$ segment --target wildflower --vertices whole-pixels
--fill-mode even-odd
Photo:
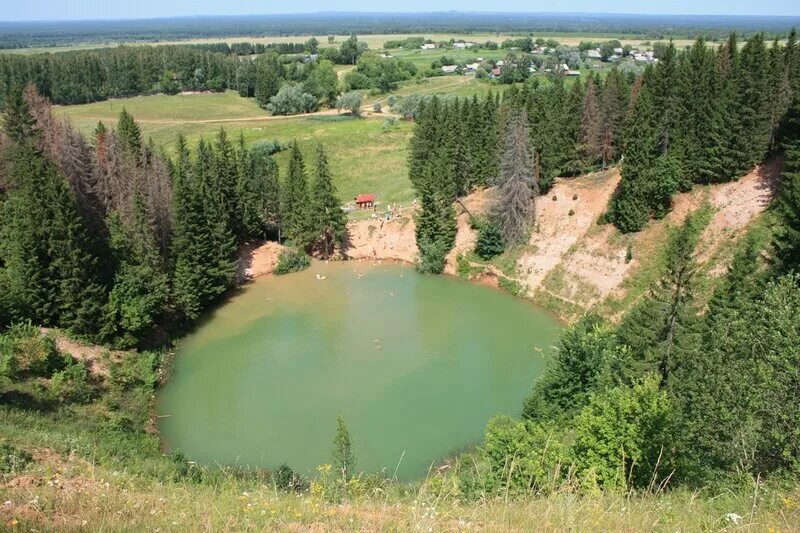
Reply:
[[[735,513],[727,513],[725,517],[728,521],[733,523],[734,525],[738,525],[742,518],[743,517]]]

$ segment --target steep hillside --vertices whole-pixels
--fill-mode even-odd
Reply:
[[[528,245],[509,251],[490,262],[481,261],[471,253],[476,235],[469,225],[469,215],[484,214],[492,200],[493,190],[477,191],[458,205],[458,232],[455,248],[448,257],[446,272],[496,284],[498,277],[514,282],[521,294],[551,309],[562,318],[568,320],[593,307],[610,317],[616,316],[638,298],[653,279],[658,269],[661,247],[668,226],[678,224],[690,213],[707,204],[712,209],[712,218],[701,239],[698,258],[704,271],[714,276],[724,272],[731,250],[721,244],[740,238],[745,230],[767,207],[774,196],[782,161],[777,159],[755,169],[735,182],[698,187],[675,198],[673,210],[663,220],[652,221],[644,231],[631,235],[622,235],[612,225],[597,225],[620,179],[618,170],[614,169],[576,178],[559,180],[551,192],[539,200],[536,224]],[[349,256],[354,259],[415,261],[417,256],[414,234],[413,210],[409,210],[392,220],[374,219],[351,222]],[[461,269],[457,259],[463,255]]]

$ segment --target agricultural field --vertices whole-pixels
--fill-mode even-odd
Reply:
[[[635,47],[651,41],[651,39],[603,33],[566,33],[536,32],[515,34],[509,33],[481,33],[385,34],[357,35],[359,40],[366,43],[371,50],[382,50],[387,41],[404,39],[408,37],[421,36],[436,42],[453,39],[477,42],[493,41],[499,43],[507,39],[528,35],[534,38],[554,39],[563,45],[576,46],[582,41],[601,41],[615,39],[619,40],[623,46],[628,45]],[[201,38],[185,40],[118,42],[100,41],[53,47],[43,47],[3,50],[2,53],[13,53],[26,54],[67,51],[111,47],[123,44],[132,46],[149,45],[203,44],[225,42],[229,44],[246,42],[267,44],[272,43],[297,43],[304,42],[313,37],[317,38],[321,47],[338,46],[350,36],[337,34],[333,43],[328,43],[328,35],[292,35],[290,36],[237,36]],[[673,40],[679,48],[692,44],[693,40],[677,38]],[[482,51],[483,56],[488,58],[491,51]],[[505,53],[498,49],[497,53]],[[439,49],[432,52],[441,52]]]

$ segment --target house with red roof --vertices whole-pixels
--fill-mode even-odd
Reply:
[[[371,194],[362,194],[355,197],[355,203],[357,208],[361,209],[365,209],[373,207],[375,202],[375,195],[370,193]]]

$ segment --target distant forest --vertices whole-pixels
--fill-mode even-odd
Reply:
[[[275,15],[187,17],[138,20],[98,21],[0,22],[0,48],[54,47],[80,43],[178,40],[203,37],[242,36],[266,36],[342,34],[362,34],[446,32],[550,32],[609,33],[655,39],[673,37],[723,39],[733,30],[744,36],[763,31],[769,36],[785,36],[792,27],[800,24],[800,17],[756,16],[710,16],[540,13],[448,13],[324,13]]]

